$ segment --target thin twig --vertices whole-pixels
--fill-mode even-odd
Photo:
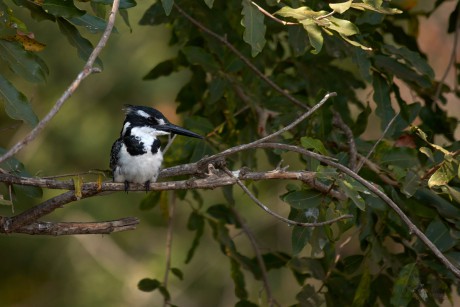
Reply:
[[[460,270],[450,262],[438,248],[434,244],[409,218],[399,207],[394,201],[370,182],[360,176],[345,166],[331,160],[327,157],[304,149],[296,146],[278,143],[263,143],[255,146],[259,148],[268,148],[285,150],[295,152],[314,158],[321,162],[338,169],[339,170],[356,180],[364,186],[371,192],[376,195],[389,205],[391,209],[395,211],[409,229],[409,231],[417,236],[434,254],[457,278],[460,278]]]
[[[219,35],[208,28],[189,15],[180,7],[174,2],[174,6],[179,12],[179,13],[192,23],[195,26],[202,31],[213,37],[219,41],[223,44],[241,60],[260,78],[264,81],[270,86],[293,103],[303,109],[307,109],[310,108],[284,90],[266,76],[248,59],[235,47],[230,43],[229,43],[225,37]]]
[[[172,137],[171,136],[167,144],[163,150],[163,152],[162,150],[163,156],[169,149],[177,136],[175,133]]]
[[[348,149],[350,157],[350,161],[349,163],[350,169],[355,170],[357,169],[357,151],[356,144],[354,138],[354,136],[351,129],[343,120],[339,112],[333,111],[333,123],[342,130],[345,135],[347,139],[347,142],[349,146]]]
[[[118,10],[120,0],[114,0],[107,24],[106,28],[99,42],[90,55],[83,69],[76,78],[57,101],[47,115],[42,119],[26,137],[17,143],[3,155],[0,158],[0,163],[10,158],[35,139],[45,127],[52,118],[56,115],[63,105],[66,102],[79,86],[82,81],[94,72],[100,70],[93,67],[95,61],[102,50],[105,46],[110,36],[114,25],[116,14]]]
[[[391,126],[396,119],[399,115],[399,113],[397,113],[389,122],[382,133],[382,134],[379,139],[375,142],[373,146],[369,151],[365,158],[360,160],[358,165],[355,171],[357,172],[355,173],[359,173],[359,172],[366,160],[369,160],[370,162],[370,157],[373,153],[377,147],[378,145],[383,139]]]
[[[268,306],[280,306],[278,302],[274,298],[269,284],[267,271],[265,263],[258,245],[255,236],[238,211],[233,205],[230,208],[236,218],[238,223],[247,237],[254,251],[258,263],[261,271],[262,280],[265,291],[267,296]]]
[[[173,236],[174,215],[175,211],[176,201],[175,193],[171,191],[170,196],[170,200],[168,214],[167,236],[166,239],[166,250],[165,255],[166,259],[165,268],[165,272],[163,282],[163,286],[167,289],[169,274],[171,267],[172,244]],[[170,298],[165,296],[163,306],[165,307],[170,305]]]
[[[280,19],[276,17],[275,16],[264,9],[256,3],[252,1],[250,1],[252,5],[253,5],[263,14],[276,22],[277,22],[286,26],[294,25],[298,25],[300,23],[292,22],[287,22]]]
[[[236,177],[234,175],[228,168],[224,167],[223,170],[228,176],[236,179],[236,182],[251,199],[261,208],[266,212],[271,215],[287,224],[291,226],[310,227],[317,227],[332,224],[340,220],[345,219],[353,218],[353,215],[348,214],[344,215],[338,217],[327,221],[311,223],[304,223],[288,219],[278,214],[270,209],[254,196],[252,192]]]

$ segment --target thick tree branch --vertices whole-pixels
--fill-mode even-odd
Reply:
[[[17,228],[12,231],[7,231],[0,227],[0,233],[19,233],[33,235],[49,235],[56,236],[86,234],[108,234],[121,231],[134,230],[139,223],[139,219],[134,217],[128,217],[117,220],[100,222],[57,222],[59,223],[39,221],[26,225]],[[0,225],[2,218],[0,218]]]
[[[112,32],[115,20],[116,14],[118,10],[120,0],[114,0],[105,31],[103,33],[99,42],[90,55],[82,71],[77,76],[75,79],[58,100],[49,112],[26,137],[17,143],[9,150],[5,154],[0,157],[0,163],[10,158],[35,139],[45,127],[52,118],[56,115],[63,105],[71,96],[79,86],[81,82],[94,72],[98,72],[99,68],[94,68],[94,63],[102,50],[105,46]]]

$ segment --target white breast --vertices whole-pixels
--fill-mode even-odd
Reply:
[[[134,183],[139,183],[143,184],[148,181],[155,183],[159,174],[163,159],[162,151],[159,149],[157,153],[153,154],[149,151],[142,155],[132,156],[128,153],[124,144],[123,144],[120,151],[118,164],[114,172],[114,178],[115,182],[122,182],[126,181]]]

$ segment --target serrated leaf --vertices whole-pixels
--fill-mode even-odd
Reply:
[[[18,120],[22,120],[26,122],[33,127],[38,123],[38,119],[31,107],[25,95],[20,92],[7,80],[0,74],[0,100],[3,101],[5,107],[5,111],[9,117]]]
[[[395,282],[393,287],[393,291],[391,299],[391,304],[394,306],[407,306],[412,299],[414,291],[420,284],[419,273],[416,263],[411,263],[404,266],[401,270]]]
[[[243,7],[242,12],[243,18],[241,22],[245,29],[243,35],[243,40],[251,46],[252,54],[253,57],[257,56],[262,50],[266,42],[265,37],[266,27],[264,23],[264,16],[251,2],[247,0],[243,0],[242,3]]]
[[[390,93],[390,88],[386,80],[378,73],[373,73],[373,83],[374,93],[373,98],[377,106],[375,111],[377,116],[381,119],[381,126],[382,132],[386,128],[388,124],[394,116],[395,114],[391,104]]]
[[[44,0],[42,6],[43,10],[48,13],[57,17],[70,18],[84,15],[85,11],[78,9],[74,4],[73,0]]]
[[[145,292],[151,292],[155,290],[161,286],[161,283],[156,279],[144,278],[138,282],[138,289]]]
[[[104,31],[107,25],[106,21],[104,19],[88,14],[83,14],[85,15],[74,17],[69,19],[70,22],[77,26],[85,27],[89,32],[94,33],[100,32]],[[115,34],[117,32],[115,28],[114,27],[113,31]]]
[[[0,58],[5,61],[9,68],[16,74],[22,77],[31,82],[42,82],[46,81],[46,75],[49,73],[48,68],[43,60],[36,55],[32,53],[25,50],[19,43],[0,40]]]
[[[93,47],[90,41],[83,37],[81,35],[77,29],[71,23],[66,20],[62,18],[58,18],[57,20],[59,28],[62,34],[64,34],[68,40],[70,44],[76,48],[78,53],[79,57],[85,61],[87,61],[89,57],[93,50]],[[97,66],[103,67],[102,62],[99,58],[96,60]]]
[[[312,149],[317,152],[324,155],[328,155],[329,154],[327,150],[324,146],[324,145],[321,141],[321,140],[310,137],[302,137],[301,140],[301,145],[306,149]]]
[[[349,1],[338,3],[329,3],[329,5],[334,11],[335,12],[341,14],[345,12],[351,7],[352,1],[353,0],[349,0]]]
[[[441,163],[441,164],[439,168],[433,173],[428,181],[428,187],[433,188],[431,187],[438,186],[447,185],[452,179],[456,177],[458,169],[458,164],[445,160]]]
[[[164,9],[166,15],[169,16],[172,10],[174,4],[174,0],[161,0],[162,5]]]

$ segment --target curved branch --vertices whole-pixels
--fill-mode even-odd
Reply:
[[[390,208],[396,212],[409,229],[409,231],[417,236],[434,254],[457,278],[460,278],[460,270],[450,262],[438,248],[434,244],[409,218],[399,207],[395,202],[370,182],[363,178],[353,171],[341,164],[335,162],[327,157],[304,149],[296,146],[277,143],[265,143],[256,145],[257,148],[268,148],[286,150],[299,153],[311,157],[332,167],[336,168],[359,182],[377,196],[390,206]]]
[[[0,163],[10,158],[35,139],[45,127],[52,118],[56,115],[63,105],[66,102],[79,86],[82,81],[94,72],[100,71],[98,68],[93,67],[95,61],[102,50],[105,46],[110,36],[114,25],[116,14],[118,10],[120,0],[114,0],[107,24],[106,28],[99,42],[90,55],[82,71],[77,76],[75,79],[65,91],[45,117],[42,119],[26,137],[17,143],[3,155],[0,158]]]

